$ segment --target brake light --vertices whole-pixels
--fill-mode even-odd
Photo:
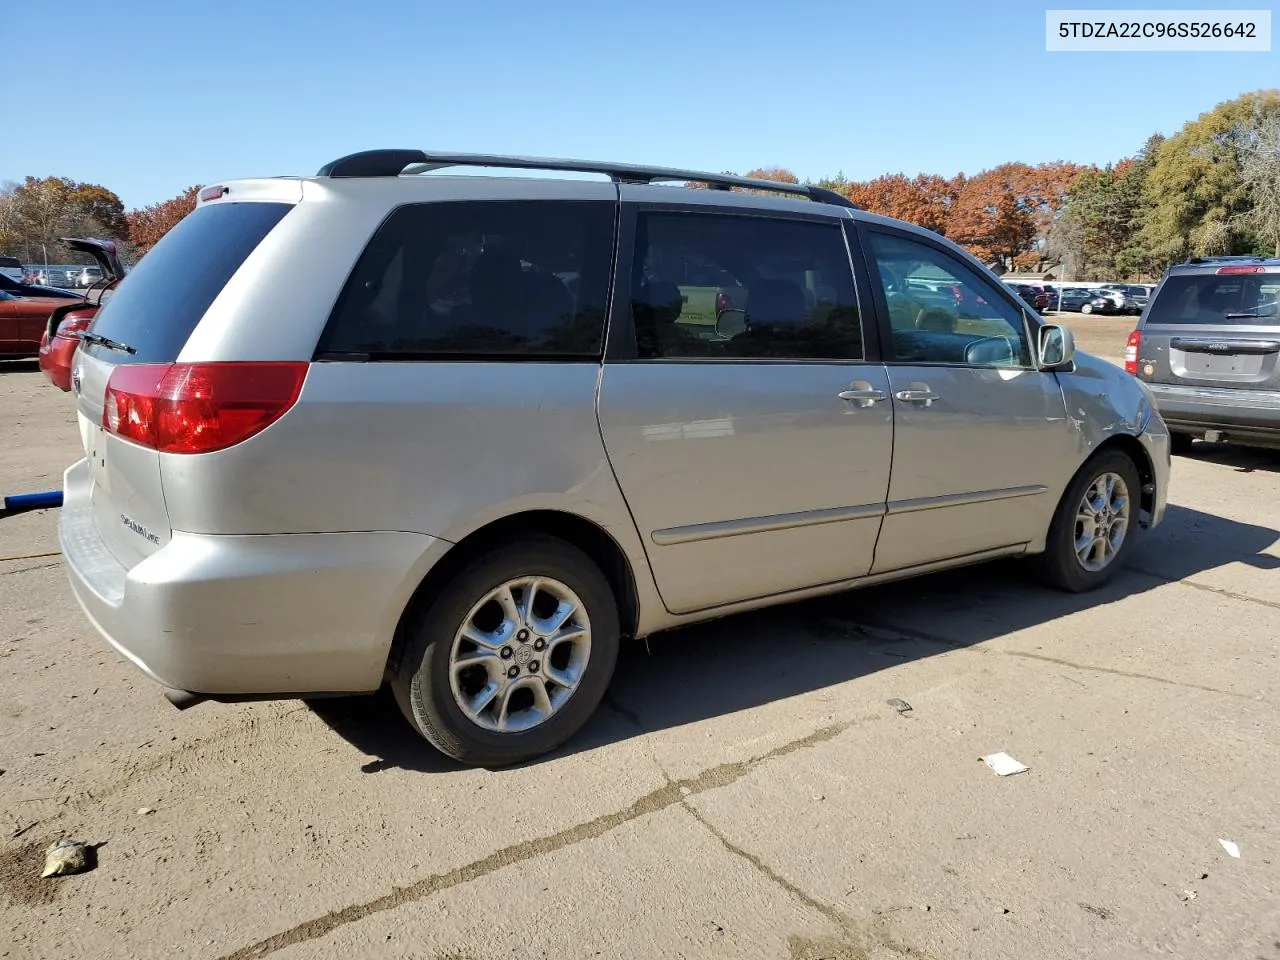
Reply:
[[[1227,266],[1219,268],[1216,272],[1217,275],[1235,275],[1264,273],[1268,269],[1264,266]]]
[[[724,292],[717,293],[715,304],[716,313],[719,313],[733,309],[733,301],[731,296]]]
[[[1137,376],[1138,371],[1138,358],[1141,342],[1141,330],[1135,330],[1128,336],[1124,354],[1124,369],[1126,373]]]
[[[298,399],[308,368],[307,362],[218,362],[210,363],[137,364],[116,367],[107,384],[102,426],[114,434],[161,452],[189,454],[210,452],[228,448],[258,433],[285,414]]]
[[[59,322],[51,338],[46,329],[40,350],[40,366],[52,384],[64,391],[71,391],[71,371],[74,355],[80,343],[80,335],[92,322],[95,311],[81,311],[66,316]]]
[[[73,316],[67,317],[60,322],[55,332],[55,336],[60,336],[78,340],[80,335],[92,322],[93,316]]]
[[[219,199],[229,193],[229,189],[225,186],[215,185],[203,189],[199,195],[199,199],[203,202]]]

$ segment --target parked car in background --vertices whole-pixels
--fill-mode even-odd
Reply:
[[[0,358],[9,359],[31,358],[37,356],[42,336],[51,316],[60,309],[74,306],[78,301],[56,298],[16,296],[0,290]]]
[[[1120,313],[1138,315],[1146,307],[1149,297],[1149,289],[1145,286],[1134,284],[1116,284],[1099,291],[1116,303]]]
[[[44,286],[16,281],[5,275],[0,275],[0,290],[13,296],[24,297],[51,297],[61,299],[80,300],[82,296],[73,291],[67,289]]]
[[[385,150],[337,159],[313,177],[250,180],[206,187],[197,206],[150,251],[100,311],[76,351],[75,403],[85,456],[65,473],[59,539],[74,592],[95,628],[178,702],[374,691],[387,682],[408,722],[441,751],[470,764],[511,765],[558,748],[589,719],[608,687],[622,639],[786,601],[1004,556],[1034,555],[1049,584],[1074,592],[1100,587],[1118,571],[1141,528],[1157,525],[1165,512],[1169,437],[1145,387],[1110,364],[1076,351],[1069,328],[1042,322],[970,254],[932,231],[858,211],[843,196],[817,187],[633,165]],[[681,282],[694,264],[746,303],[686,318]],[[608,180],[403,175],[406,168],[460,165],[596,173]],[[929,275],[963,294],[926,302],[907,279]],[[655,185],[663,180],[748,188],[749,193]]]
[[[7,279],[18,282],[22,281],[25,275],[25,269],[21,262],[14,257],[4,256],[0,256],[0,276]]]
[[[1204,257],[1170,267],[1126,346],[1125,369],[1148,385],[1170,428],[1174,452],[1187,453],[1196,439],[1280,448],[1280,258]]]
[[[97,276],[84,295],[65,308],[51,313],[47,320],[39,342],[38,353],[40,368],[53,385],[64,391],[70,391],[72,387],[72,361],[82,335],[96,315],[98,309],[125,273],[114,242],[87,238],[62,238],[61,242],[76,253],[88,254],[97,261],[98,266],[92,269]]]
[[[1007,284],[1025,303],[1037,311],[1044,311],[1050,309],[1050,299],[1047,293],[1041,288],[1027,284],[1013,283],[1015,284]]]
[[[1141,303],[1133,296],[1127,292],[1124,284],[1115,284],[1095,289],[1095,293],[1099,296],[1104,297],[1111,301],[1114,307],[1114,313],[1121,314],[1138,314],[1145,305],[1145,298]]]
[[[1068,287],[1061,290],[1059,302],[1054,305],[1063,312],[1079,312],[1084,304],[1089,303],[1095,299],[1094,291],[1085,288],[1075,287]]]
[[[103,280],[103,272],[101,267],[95,266],[86,266],[77,273],[71,274],[71,279],[74,287],[79,288],[86,288],[91,287]]]
[[[46,267],[31,268],[23,281],[29,284],[47,286],[62,289],[69,289],[74,287],[73,273],[65,267]]]

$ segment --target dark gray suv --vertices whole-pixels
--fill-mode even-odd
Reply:
[[[1174,452],[1187,453],[1194,438],[1280,448],[1280,258],[1240,257],[1202,257],[1169,268],[1126,346],[1125,369],[1149,385],[1171,432]]]

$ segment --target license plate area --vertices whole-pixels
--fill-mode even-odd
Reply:
[[[1221,354],[1188,351],[1181,354],[1181,364],[1187,376],[1196,377],[1233,376],[1237,377],[1261,374],[1264,357],[1258,354]]]

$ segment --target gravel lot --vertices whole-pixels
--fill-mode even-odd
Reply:
[[[0,519],[0,925],[0,957],[417,958],[579,957],[970,958],[1280,958],[1280,661],[1280,455],[1207,446],[1176,462],[1168,521],[1140,543],[1130,569],[1100,594],[1070,597],[1038,588],[1016,563],[1001,563],[719,621],[629,649],[605,708],[564,752],[540,763],[499,773],[456,768],[429,751],[381,698],[203,707],[180,713],[93,633],[72,598],[57,554],[54,512]],[[78,448],[70,402],[28,365],[0,371],[0,494],[53,488]],[[38,879],[45,846],[64,835],[99,845],[95,871],[59,880]],[[1078,318],[1079,342],[1115,358],[1131,325],[1127,320]],[[977,758],[1008,751],[1031,770],[1000,779]],[[1240,859],[1228,857],[1219,838],[1238,843]],[[885,703],[892,697],[911,704],[904,715]]]

